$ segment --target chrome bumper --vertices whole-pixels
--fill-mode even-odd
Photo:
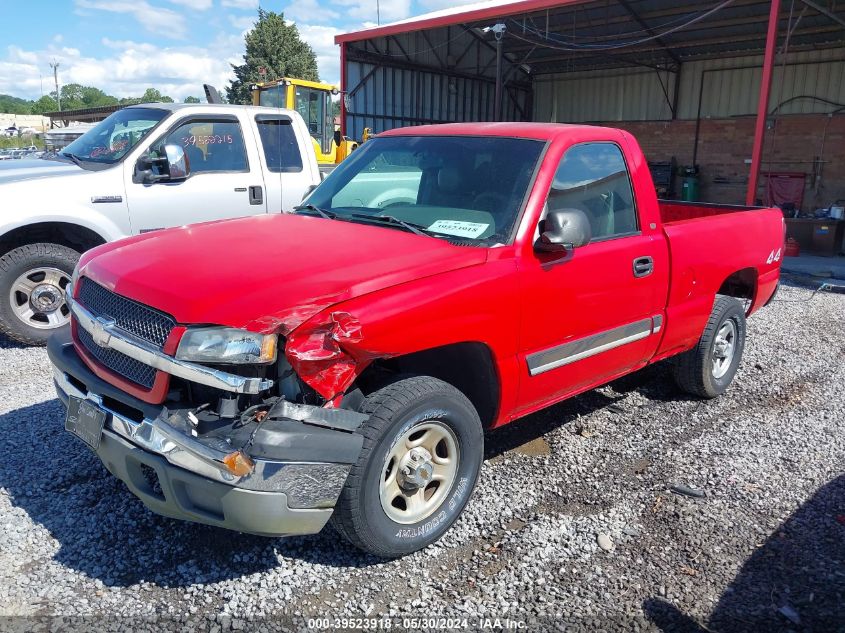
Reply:
[[[335,463],[276,461],[253,459],[256,468],[249,474],[241,477],[234,476],[221,460],[235,448],[224,451],[207,445],[175,429],[163,418],[145,418],[139,422],[128,418],[105,405],[102,398],[94,393],[79,390],[61,369],[54,366],[54,382],[64,400],[69,396],[89,400],[108,413],[104,429],[146,451],[160,456],[170,464],[201,477],[236,488],[250,491],[284,493],[289,507],[294,509],[317,508],[333,508],[352,465]]]
[[[113,321],[96,316],[70,297],[66,297],[67,303],[78,326],[83,328],[90,334],[97,345],[115,350],[156,369],[189,381],[236,393],[257,394],[272,387],[273,380],[254,377],[245,377],[216,370],[197,364],[179,360],[166,354],[148,343],[116,327]]]

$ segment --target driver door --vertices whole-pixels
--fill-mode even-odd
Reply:
[[[189,177],[182,182],[137,183],[133,179],[136,164],[129,162],[125,165],[124,177],[132,231],[136,234],[169,227],[206,221],[266,213],[267,207],[263,178],[255,141],[251,136],[251,128],[243,126],[236,115],[195,115],[181,119],[150,144],[150,149],[159,149],[168,144],[178,145],[184,149],[190,171]]]
[[[668,254],[663,236],[641,227],[629,175],[621,149],[614,143],[581,143],[568,149],[558,167],[547,201],[548,209],[576,209],[582,211],[590,222],[592,238],[589,243],[562,254],[534,252],[521,270],[523,305],[520,354],[524,373],[520,381],[519,414],[523,414],[644,365],[655,353],[660,337],[668,278]],[[639,271],[634,262],[647,260],[652,263],[649,272]]]

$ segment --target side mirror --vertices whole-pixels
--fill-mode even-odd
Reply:
[[[310,184],[306,189],[302,197],[302,201],[303,201],[317,188],[317,184]]]
[[[590,223],[585,213],[577,209],[562,209],[558,210],[551,210],[547,213],[544,223],[543,231],[534,245],[535,250],[541,252],[565,252],[589,243],[592,237]]]
[[[177,182],[184,181],[190,174],[189,162],[181,146],[169,144],[163,147],[163,156],[158,155],[158,152],[151,151],[139,157],[134,170],[133,181],[137,184],[152,184],[160,182]]]

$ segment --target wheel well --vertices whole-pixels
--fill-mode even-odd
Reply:
[[[491,351],[485,344],[476,342],[464,342],[425,350],[402,356],[374,361],[360,376],[357,383],[364,393],[368,393],[382,386],[394,376],[398,374],[412,374],[432,376],[450,384],[463,393],[475,407],[485,428],[493,422],[498,411],[499,397],[499,381]]]
[[[43,222],[16,228],[0,237],[0,255],[23,245],[43,242],[58,244],[82,252],[106,242],[100,235],[89,229],[75,224],[60,222]]]
[[[738,298],[752,300],[755,295],[758,277],[756,269],[752,268],[747,268],[735,272],[728,277],[722,284],[717,293]]]

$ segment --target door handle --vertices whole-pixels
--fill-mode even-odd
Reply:
[[[263,188],[260,186],[249,186],[249,205],[258,205],[263,204]]]
[[[654,268],[653,258],[649,256],[645,256],[643,257],[638,257],[633,260],[633,273],[635,277],[644,277],[649,275],[653,272]]]

